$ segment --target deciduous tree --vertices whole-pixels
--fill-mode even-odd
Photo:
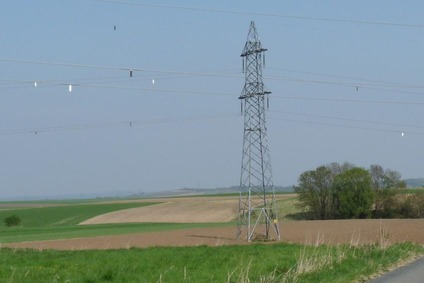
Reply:
[[[364,169],[356,167],[336,176],[334,183],[335,209],[336,217],[341,219],[360,218],[368,218],[371,216],[373,201],[374,203],[374,194],[371,188],[371,178],[369,172]]]
[[[299,178],[299,184],[294,189],[299,196],[299,202],[301,206],[308,209],[314,219],[326,219],[333,218],[332,213],[333,209],[332,208],[333,201],[332,196],[332,188],[334,177],[335,176],[327,166],[321,166],[316,169],[311,171],[307,171],[301,174]]]
[[[395,217],[396,215],[396,199],[398,194],[398,190],[406,187],[406,183],[401,180],[401,174],[394,170],[387,169],[385,170],[382,166],[377,164],[370,165],[369,171],[371,179],[372,188],[374,192],[375,196],[374,217],[378,218],[382,217],[386,218]]]

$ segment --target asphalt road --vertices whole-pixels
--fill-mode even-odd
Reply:
[[[405,283],[424,283],[424,257],[423,257],[407,265],[390,272],[379,278],[371,280],[367,283],[400,283],[398,282]]]

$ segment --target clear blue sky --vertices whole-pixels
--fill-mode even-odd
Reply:
[[[424,39],[423,1],[360,0],[350,1],[302,1],[131,1],[126,2],[158,5],[162,7],[84,0],[16,0],[3,2],[0,11],[0,197],[103,193],[118,191],[133,192],[151,192],[189,187],[212,188],[239,185],[243,126],[238,96],[244,85],[240,56],[251,20],[255,21],[263,46],[268,48],[264,82],[272,93],[267,122],[275,185],[294,185],[300,173],[323,164],[346,161],[365,167],[375,163],[401,172],[404,178],[423,177],[424,141],[423,95]],[[127,70],[65,66],[48,64],[20,63],[16,60],[173,71],[177,73],[135,71],[131,79]],[[114,122],[141,121],[133,126],[110,127]],[[103,123],[108,127],[77,130],[77,125],[94,126]],[[199,76],[181,73],[214,73],[220,76]],[[39,129],[51,127],[69,127],[64,130],[44,131]],[[164,6],[179,6],[204,9],[175,9]],[[388,23],[395,25],[355,23],[349,21]],[[298,17],[343,20],[337,21],[302,19]],[[214,119],[199,119],[210,115],[222,117]],[[215,10],[242,12],[246,13],[223,13]],[[152,123],[157,119],[170,119],[161,123]],[[66,84],[74,84],[71,94]],[[295,17],[275,17],[270,14]],[[169,90],[159,92],[146,89]]]

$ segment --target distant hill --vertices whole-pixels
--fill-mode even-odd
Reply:
[[[147,193],[142,197],[157,197],[178,196],[201,195],[206,195],[229,194],[235,194],[239,193],[240,187],[238,186],[230,186],[232,187],[216,188],[207,189],[199,188],[185,188],[177,190],[159,192],[157,193]],[[283,186],[275,186],[274,188],[276,193],[286,193],[293,192],[293,186],[281,187]],[[136,198],[136,195],[131,196]]]
[[[4,197],[0,198],[0,202],[17,201],[46,201],[69,200],[75,200],[98,199],[104,199],[125,198],[130,195],[134,195],[134,192],[128,191],[113,191],[111,192],[89,193],[72,194],[50,195],[43,195],[35,196],[31,195],[19,196]],[[136,194],[141,198],[145,193],[141,192]]]
[[[420,187],[424,187],[424,178],[413,178],[409,179],[405,179],[404,181],[406,182],[407,186],[408,187],[415,188]]]
[[[131,198],[142,198],[163,197],[180,196],[203,195],[233,194],[238,194],[240,187],[238,186],[232,186],[230,187],[202,189],[204,188],[186,188],[168,191],[152,192],[137,192],[137,193],[126,191],[119,191],[98,193],[76,194],[51,195],[39,196],[20,196],[4,198],[0,198],[0,202],[5,201],[34,201],[47,200],[51,201],[56,200],[66,200],[89,199]],[[293,186],[281,187],[283,186],[275,186],[274,188],[276,193],[284,193],[293,192]]]

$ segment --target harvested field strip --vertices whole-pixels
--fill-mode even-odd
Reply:
[[[374,246],[351,247],[347,245],[334,247],[322,246],[305,246],[294,244],[275,244],[271,245],[251,244],[253,245],[213,247],[202,246],[198,247],[159,247],[144,249],[72,251],[45,251],[0,249],[0,281],[5,282],[119,282],[270,282],[347,282],[358,281],[387,268],[399,261],[415,255],[423,254],[423,248],[410,244],[398,244],[385,249]]]
[[[80,223],[84,225],[95,224],[134,222],[149,222],[158,223],[162,222],[187,223],[187,222],[194,223],[227,222],[234,220],[237,210],[238,200],[212,200],[199,202],[193,201],[176,201],[174,200],[158,205],[146,207],[140,207],[112,212],[97,216]]]
[[[239,196],[197,196],[187,197],[167,198],[151,199],[148,201],[161,202],[162,204],[154,206],[136,208],[108,213],[103,215],[99,215],[81,223],[82,225],[95,224],[120,223],[129,222],[151,222],[158,223],[162,222],[187,223],[231,222],[237,219],[238,208],[239,200]],[[278,201],[288,200],[288,205],[292,204],[295,200],[295,194],[282,194],[277,196]],[[290,213],[295,213],[294,209],[290,209]]]

